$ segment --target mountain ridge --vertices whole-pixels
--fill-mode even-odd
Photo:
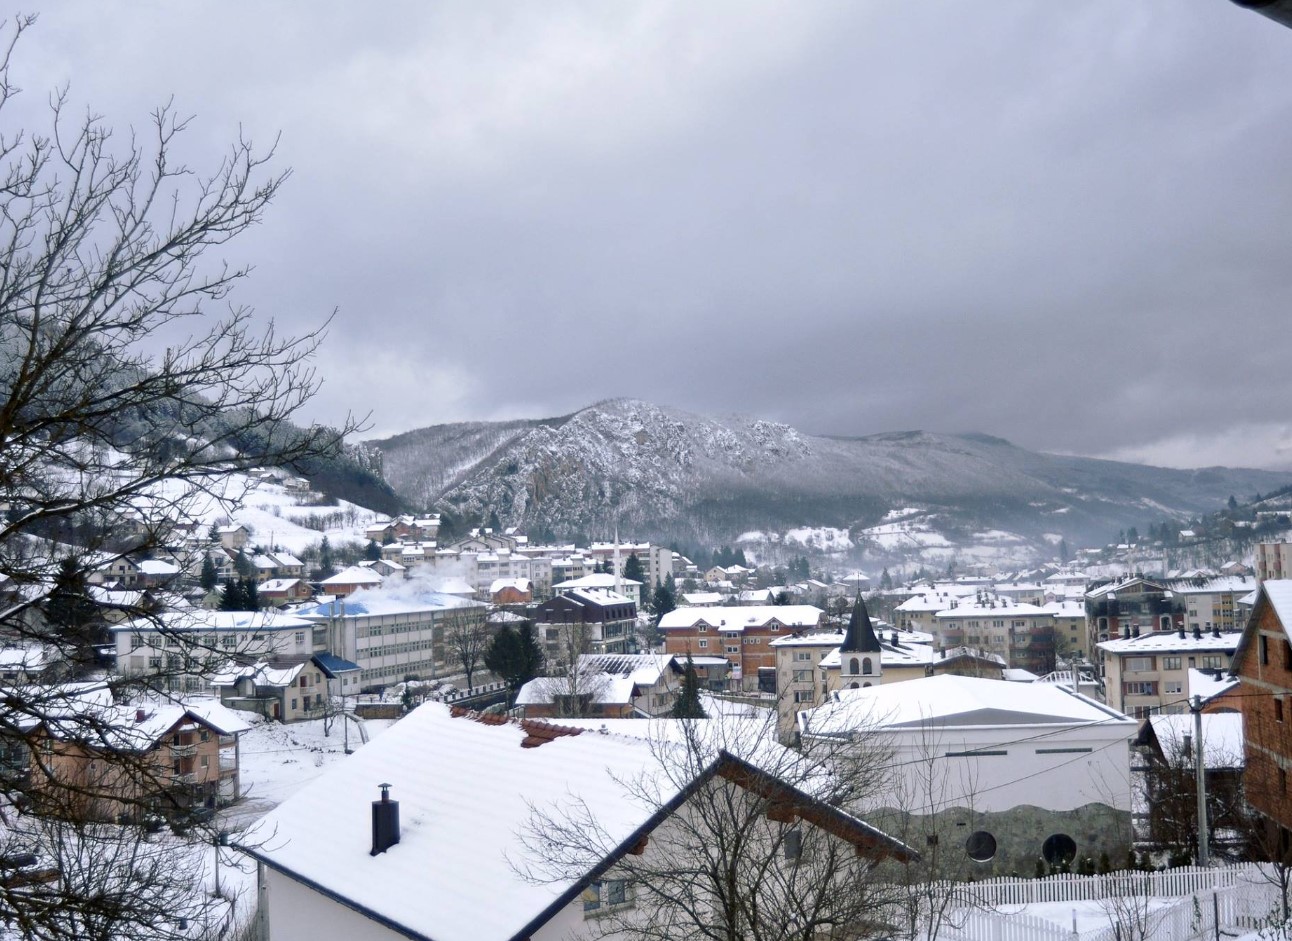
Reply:
[[[1032,451],[986,433],[948,434],[915,430],[846,437],[806,434],[786,424],[745,415],[707,416],[633,399],[607,399],[560,417],[492,422],[463,422],[428,427],[365,443],[381,453],[386,479],[405,501],[426,509],[436,508],[471,524],[493,519],[552,539],[608,535],[618,526],[641,537],[718,544],[748,530],[778,530],[801,525],[861,529],[898,506],[921,505],[945,515],[951,529],[995,528],[1018,532],[1042,546],[1047,533],[1086,543],[1104,541],[1119,528],[1167,518],[1183,519],[1218,508],[1230,494],[1247,495],[1292,483],[1292,474],[1235,468],[1176,469]]]

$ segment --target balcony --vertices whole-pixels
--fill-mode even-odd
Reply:
[[[171,745],[171,753],[174,758],[191,758],[196,755],[197,747],[197,743],[187,743],[189,744],[175,745]]]

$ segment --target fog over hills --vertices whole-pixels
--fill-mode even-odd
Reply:
[[[1075,543],[1103,543],[1121,528],[1171,518],[1184,519],[1219,508],[1231,494],[1245,497],[1292,483],[1292,474],[1218,467],[1184,470],[1033,452],[984,434],[953,435],[914,431],[847,437],[808,435],[786,425],[744,416],[709,417],[640,401],[619,399],[601,402],[569,415],[547,419],[438,425],[367,443],[383,453],[385,477],[401,497],[420,508],[440,508],[470,525],[496,517],[504,525],[520,525],[539,538],[606,537],[616,528],[632,536],[716,545],[749,531],[780,532],[797,527],[835,527],[857,533],[899,508],[918,507],[939,518],[939,529],[953,537],[985,530],[1006,530],[1042,546],[1063,537]]]

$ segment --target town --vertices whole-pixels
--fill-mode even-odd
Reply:
[[[754,827],[769,858],[795,860],[795,880],[758,891],[812,895],[805,886],[861,879],[874,890],[829,898],[810,917],[926,938],[1068,937],[1070,914],[1082,911],[1080,939],[1194,915],[1195,899],[1216,900],[1208,930],[1259,929],[1286,899],[1289,741],[1280,723],[1292,685],[1292,543],[1256,542],[1251,562],[1145,575],[1127,545],[1075,552],[1079,560],[912,580],[830,568],[829,553],[770,563],[721,546],[701,565],[669,547],[615,537],[586,545],[533,543],[519,530],[480,528],[444,540],[438,514],[387,517],[315,508],[338,525],[290,551],[281,512],[267,533],[224,516],[114,527],[117,549],[47,568],[47,584],[4,585],[9,603],[36,596],[19,633],[0,652],[4,679],[15,691],[4,751],[6,774],[22,783],[30,818],[139,833],[197,856],[203,904],[172,910],[174,924],[233,927],[249,938],[302,938],[326,925],[374,936],[479,937],[491,909],[490,936],[576,937],[589,926],[613,935],[679,892],[678,842],[720,839],[704,827]],[[262,467],[246,473],[245,505],[308,507],[315,500],[307,480]],[[11,882],[39,886],[62,877],[33,841]],[[732,786],[748,801],[737,819],[687,807]],[[524,864],[528,828],[565,832],[565,842]],[[1130,873],[1143,897],[1108,896],[1107,879]],[[433,881],[435,905],[404,881],[449,864]],[[515,893],[507,906],[490,907],[471,893]],[[592,818],[573,827],[563,796]],[[812,779],[828,770],[833,783],[823,798]],[[456,760],[418,762],[447,748]]]

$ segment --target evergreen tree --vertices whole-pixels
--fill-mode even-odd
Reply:
[[[646,576],[644,567],[635,552],[628,557],[623,566],[623,577],[626,579],[635,580],[645,585],[646,581]]]
[[[671,712],[672,718],[690,719],[707,718],[707,714],[704,710],[700,698],[700,688],[691,655],[688,651],[685,663],[681,689]]]
[[[219,525],[213,522],[208,531],[208,541],[215,543],[220,541]]]
[[[490,510],[490,512],[486,526],[498,534],[503,528],[496,509]]]
[[[374,562],[381,560],[381,547],[374,541],[370,540],[366,546],[364,552],[365,560]]]
[[[882,572],[880,582],[880,590],[891,590],[893,586],[892,578],[887,568],[885,567]]]
[[[1238,506],[1235,496],[1231,494],[1228,499],[1227,506],[1230,511],[1237,510]]]
[[[261,609],[262,603],[259,596],[257,582],[253,579],[247,579],[242,581],[241,586],[241,599],[243,607],[239,610],[250,611],[257,611]]]
[[[199,583],[204,590],[208,592],[212,591],[218,583],[218,571],[209,553],[204,555],[199,578]]]
[[[251,576],[253,571],[251,563],[243,549],[239,548],[234,564],[235,571],[239,579],[245,579]]]
[[[220,611],[239,611],[244,610],[242,589],[239,581],[231,579],[225,581],[219,607]]]
[[[325,534],[321,541],[319,552],[319,562],[318,577],[321,579],[329,578],[336,574],[335,563],[331,546],[328,538]]]
[[[61,640],[68,645],[67,651],[73,662],[84,665],[92,662],[94,658],[93,646],[96,640],[95,620],[97,607],[90,594],[83,570],[75,559],[67,558],[61,561],[51,589],[42,606],[46,620]]]
[[[1062,563],[1067,563],[1071,558],[1069,549],[1065,539],[1061,539],[1058,548],[1059,561]]]
[[[532,623],[526,622],[518,629],[506,624],[498,632],[484,652],[484,666],[507,685],[512,700],[523,685],[541,674],[544,666],[544,654],[535,637]]]
[[[671,572],[663,584],[656,587],[652,596],[651,607],[657,621],[663,616],[676,608],[676,591],[673,577]]]

